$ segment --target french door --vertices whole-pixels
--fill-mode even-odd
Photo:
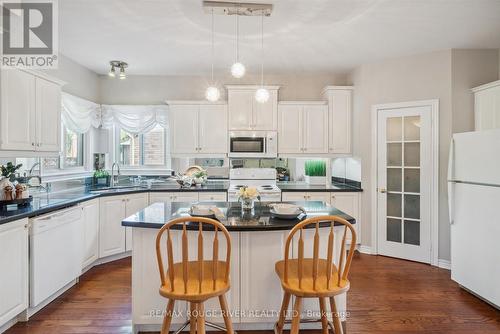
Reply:
[[[414,106],[389,109],[378,109],[377,118],[378,123],[377,134],[378,165],[377,170],[377,209],[378,213],[377,232],[377,245],[379,254],[427,263],[431,263],[431,195],[433,174],[432,161],[432,106]]]

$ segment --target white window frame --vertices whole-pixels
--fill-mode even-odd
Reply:
[[[55,169],[47,169],[43,168],[43,163],[41,163],[41,170],[42,176],[50,177],[55,176],[88,174],[90,171],[92,167],[88,165],[92,162],[90,148],[90,134],[88,133],[81,134],[83,138],[82,161],[82,166],[65,166],[65,160],[64,151],[65,139],[64,132],[66,128],[62,122],[60,135],[61,137],[61,150],[58,157],[59,161],[59,168]]]
[[[111,164],[106,163],[109,167],[115,162],[119,163],[120,165],[121,172],[126,175],[129,174],[135,174],[139,171],[143,174],[165,174],[170,172],[171,168],[170,140],[168,129],[164,129],[164,151],[165,161],[164,165],[136,165],[138,166],[124,165],[120,164],[119,160],[120,142],[120,133],[121,127],[114,125],[112,131],[110,131],[112,137],[113,145],[112,156],[110,160]]]

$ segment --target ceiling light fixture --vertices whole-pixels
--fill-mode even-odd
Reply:
[[[260,103],[265,103],[269,100],[270,94],[268,90],[264,87],[264,13],[262,13],[261,18],[261,83],[260,88],[256,90],[255,97],[256,101]]]
[[[121,80],[126,79],[126,75],[125,70],[128,66],[128,64],[126,62],[115,60],[111,61],[110,62],[111,68],[109,72],[108,71],[108,76],[115,78],[116,76],[116,70],[118,69],[120,70],[119,77]]]
[[[231,67],[231,73],[233,77],[237,78],[241,78],[245,75],[246,69],[244,65],[239,61],[239,15],[240,17],[239,10],[239,6],[238,9],[235,16],[236,16],[236,61]],[[213,13],[213,8],[212,11]]]
[[[211,102],[215,102],[219,100],[220,96],[220,92],[216,85],[214,81],[214,26],[214,13],[212,9],[211,18],[211,72],[211,85],[206,89],[205,96],[207,100]]]

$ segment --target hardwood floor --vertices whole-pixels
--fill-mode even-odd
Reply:
[[[384,257],[357,254],[353,262],[351,278],[352,287],[348,297],[348,309],[350,313],[347,324],[348,333],[386,334],[391,333],[420,333],[487,334],[500,333],[500,312],[492,307],[459,288],[457,284],[451,281],[449,271],[421,264]],[[37,314],[27,323],[19,323],[5,333],[7,334],[117,333],[131,333],[131,296],[130,259],[126,259],[95,267],[84,275],[78,284]]]

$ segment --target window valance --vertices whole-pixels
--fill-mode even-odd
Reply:
[[[102,117],[101,122],[103,128],[110,128],[115,125],[132,134],[138,134],[145,133],[153,129],[157,124],[164,128],[168,128],[168,105],[102,105]]]
[[[70,130],[77,133],[85,133],[90,130],[91,127],[99,127],[101,123],[101,106],[93,102],[63,92],[61,97],[62,105],[61,117],[64,125]]]

